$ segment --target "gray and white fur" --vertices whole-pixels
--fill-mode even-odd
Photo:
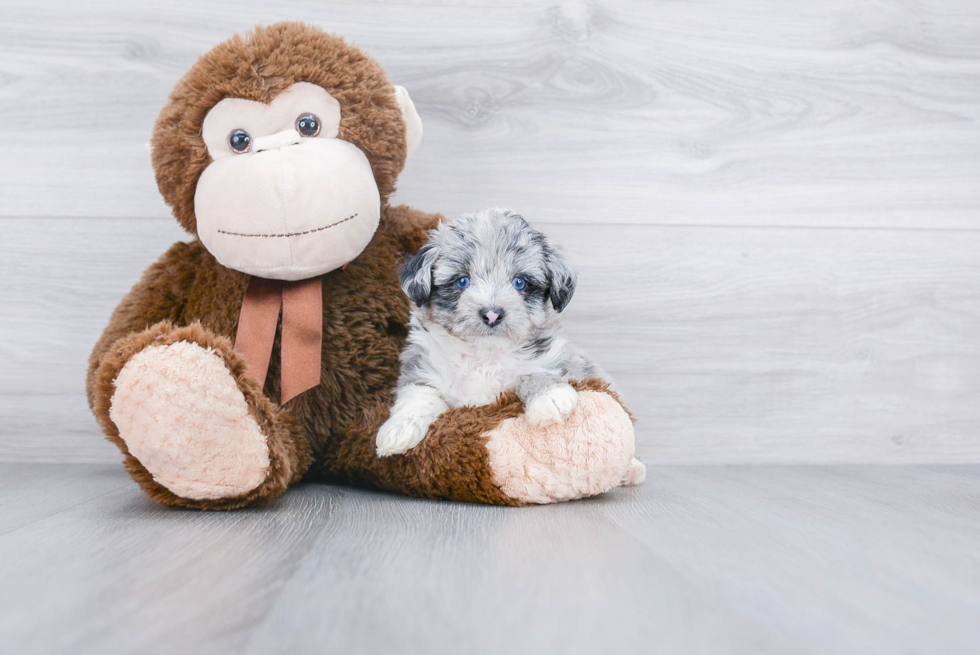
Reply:
[[[561,335],[558,315],[571,301],[577,278],[561,251],[517,214],[497,207],[462,216],[431,231],[428,241],[400,272],[402,288],[414,304],[406,348],[401,355],[401,370],[392,413],[377,435],[377,453],[382,456],[404,453],[422,441],[433,421],[449,407],[490,404],[504,391],[515,390],[525,405],[525,415],[532,424],[543,425],[563,422],[578,403],[577,393],[568,383],[569,378],[605,377],[596,365]]]

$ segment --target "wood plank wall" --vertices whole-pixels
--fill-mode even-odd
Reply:
[[[83,382],[87,354],[121,296],[169,243],[184,238],[156,191],[144,144],[160,106],[181,74],[212,45],[255,24],[300,18],[347,37],[381,60],[393,81],[408,87],[425,122],[425,139],[401,179],[397,201],[450,215],[492,205],[511,206],[564,244],[581,272],[580,289],[567,312],[566,327],[615,377],[638,422],[639,454],[652,463],[980,462],[980,3],[970,0],[790,3],[767,1],[441,2],[258,2],[3,0],[0,20],[0,459],[28,461],[116,461],[84,405]]]

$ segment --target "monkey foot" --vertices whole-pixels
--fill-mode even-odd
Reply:
[[[563,423],[542,427],[532,426],[525,416],[507,419],[490,432],[487,444],[494,483],[507,495],[524,503],[541,504],[576,499],[605,492],[630,479],[641,482],[633,463],[641,464],[634,457],[634,434],[631,419],[621,405],[609,394],[597,391],[580,391],[578,405]]]
[[[180,497],[196,500],[238,497],[258,487],[269,476],[270,460],[267,439],[252,414],[241,390],[223,361],[212,349],[186,340],[165,345],[150,345],[134,355],[117,375],[109,413],[129,451],[152,476],[155,481]]]

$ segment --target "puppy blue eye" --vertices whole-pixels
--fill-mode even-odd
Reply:
[[[470,279],[465,276],[457,279],[455,283],[457,287],[462,290],[467,288],[470,284]]]
[[[526,280],[522,277],[518,276],[513,279],[512,283],[515,289],[519,290],[523,290],[526,286]]]

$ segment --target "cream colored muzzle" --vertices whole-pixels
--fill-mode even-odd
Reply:
[[[360,149],[348,142],[334,138],[302,138],[294,128],[254,139],[250,152],[218,158],[206,168],[198,182],[195,199],[198,235],[205,246],[222,265],[256,276],[284,280],[300,280],[323,274],[340,267],[357,257],[369,243],[378,226],[380,215],[380,196],[369,161]]]

